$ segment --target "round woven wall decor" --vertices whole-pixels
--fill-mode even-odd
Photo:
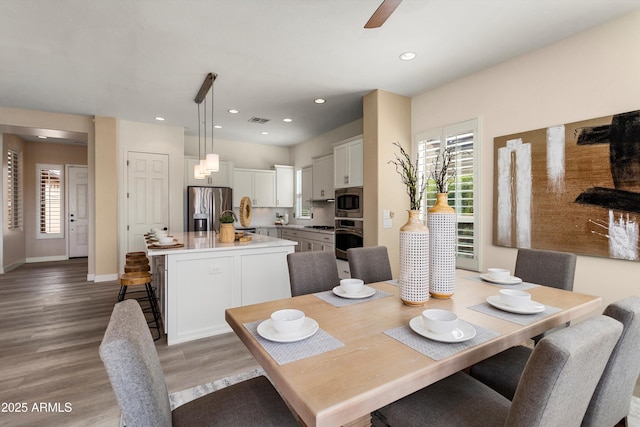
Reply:
[[[240,222],[243,227],[247,227],[250,225],[252,213],[252,208],[251,199],[245,195],[241,200],[240,205]]]

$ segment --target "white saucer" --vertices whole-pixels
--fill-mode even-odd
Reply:
[[[519,314],[534,314],[539,313],[545,311],[545,306],[535,301],[531,301],[529,305],[521,307],[516,307],[507,305],[502,302],[499,295],[494,295],[487,297],[487,302],[494,307],[508,312]]]
[[[271,319],[268,319],[260,323],[257,328],[257,331],[260,336],[270,341],[287,343],[299,341],[307,338],[315,334],[319,329],[319,325],[313,318],[305,317],[304,323],[300,330],[296,332],[288,334],[281,334],[274,329],[271,323]]]
[[[333,288],[333,293],[340,297],[351,299],[357,299],[366,298],[375,295],[376,291],[374,288],[364,285],[362,289],[358,293],[352,294],[347,293],[342,290],[341,286],[337,286]]]
[[[522,279],[518,277],[514,276],[509,276],[507,279],[503,280],[497,280],[490,277],[489,274],[480,274],[480,277],[484,280],[493,283],[504,285],[511,285],[518,284],[522,282]]]
[[[410,328],[415,332],[429,339],[440,342],[451,343],[463,342],[473,338],[476,334],[475,328],[470,324],[461,320],[458,321],[458,326],[459,327],[448,333],[440,334],[433,332],[425,327],[422,316],[418,316],[411,319],[409,323]]]

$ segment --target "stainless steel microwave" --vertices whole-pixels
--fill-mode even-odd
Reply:
[[[363,187],[350,187],[348,188],[343,188],[335,190],[335,218],[363,218]]]

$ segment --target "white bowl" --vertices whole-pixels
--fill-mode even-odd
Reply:
[[[490,278],[495,280],[502,281],[507,280],[510,276],[510,271],[506,269],[500,268],[490,268],[487,270]]]
[[[305,318],[305,314],[301,310],[293,309],[284,309],[276,311],[271,314],[271,322],[273,327],[278,333],[285,334],[291,334],[300,330],[304,324]]]
[[[364,283],[362,279],[356,279],[350,278],[348,279],[341,279],[340,282],[341,289],[348,294],[355,294],[359,292],[363,289]]]
[[[501,289],[499,292],[501,302],[509,306],[516,307],[524,307],[529,305],[531,301],[531,295],[527,292],[518,290],[510,289]]]
[[[159,238],[158,237],[158,242],[161,244],[170,244],[174,242],[174,241],[173,237],[167,236]]]
[[[164,238],[166,238],[168,235],[169,234],[165,231],[161,231],[163,232],[157,232],[155,233],[155,237],[159,239]]]
[[[444,334],[452,331],[458,326],[458,316],[454,313],[450,311],[441,309],[428,309],[423,311],[422,316],[426,328],[437,334]]]

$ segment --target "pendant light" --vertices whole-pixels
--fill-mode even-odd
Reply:
[[[205,179],[206,175],[205,171],[203,167],[203,162],[201,159],[198,164],[194,165],[194,179]],[[199,154],[198,158],[201,158],[201,144],[200,121],[200,105],[198,102],[198,142]]]
[[[213,74],[213,80],[211,86],[211,153],[206,154],[205,168],[207,172],[219,172],[219,155],[214,153],[213,154],[214,134],[214,91],[213,84],[218,74]],[[205,132],[205,153],[206,151],[206,130]],[[205,103],[205,116],[206,114],[206,101]],[[206,127],[206,118],[205,120],[205,129]]]

